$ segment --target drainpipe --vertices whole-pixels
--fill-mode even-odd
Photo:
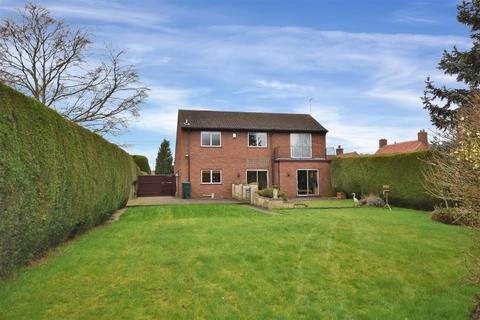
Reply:
[[[274,159],[275,155],[274,154],[273,139],[273,135],[270,131],[266,134],[268,135],[268,139],[269,147],[271,151],[271,167],[269,171],[271,174],[271,178],[270,182],[272,186],[274,185],[276,181],[275,177],[274,166]]]
[[[190,151],[190,130],[188,130],[187,137],[187,169],[188,167],[187,174],[187,181],[190,182],[191,182],[191,171],[190,160],[191,156]]]

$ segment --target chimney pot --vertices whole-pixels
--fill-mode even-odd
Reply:
[[[417,135],[418,139],[418,141],[419,141],[427,145],[428,145],[428,133],[424,130],[420,130]]]
[[[340,144],[336,150],[336,155],[338,156],[343,154],[344,150],[341,146]]]
[[[387,139],[383,138],[379,140],[379,148],[381,148],[387,145]]]

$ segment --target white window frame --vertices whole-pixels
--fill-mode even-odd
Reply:
[[[200,180],[201,184],[206,185],[217,185],[222,184],[223,176],[222,170],[216,169],[202,169],[200,175]],[[220,182],[212,182],[213,180],[213,172],[219,172],[220,174]],[[206,172],[210,172],[210,182],[203,182],[203,173]]]
[[[217,148],[222,146],[222,136],[220,131],[201,131],[200,138],[200,143],[201,147],[204,147]],[[220,140],[220,144],[218,145],[212,145],[212,134],[219,134]],[[209,134],[210,136],[210,145],[205,145],[203,144],[203,140],[202,138],[203,134]]]
[[[245,172],[245,183],[248,184],[248,180],[247,182],[248,177],[247,175],[248,171],[255,171],[257,174],[256,180],[258,185],[258,173],[259,171],[263,171],[267,173],[267,184],[266,188],[268,188],[270,184],[269,183],[269,170],[265,169],[246,169]]]
[[[312,158],[313,150],[313,137],[311,133],[299,132],[293,132],[295,133],[290,133],[290,156],[291,158],[300,159],[310,159]],[[294,136],[296,134],[305,134],[310,136],[310,154],[307,156],[294,157],[293,154],[293,150],[294,146],[292,142],[293,138],[293,134]]]
[[[266,132],[248,132],[247,135],[247,146],[250,148],[267,148],[268,146],[268,133]],[[250,146],[249,142],[250,140],[249,138],[250,134],[257,134],[260,133],[264,133],[266,136],[266,145],[264,146],[258,146],[258,136],[256,139],[256,146]]]
[[[296,182],[295,180],[297,192],[297,197],[301,197],[318,196],[320,195],[320,177],[319,175],[320,171],[321,170],[312,168],[313,169],[307,168],[299,168],[301,169],[296,169]],[[318,193],[314,194],[303,194],[303,195],[298,193],[299,189],[298,188],[298,171],[316,171],[317,173],[317,179],[318,189]],[[308,181],[307,179],[307,183],[308,185]]]

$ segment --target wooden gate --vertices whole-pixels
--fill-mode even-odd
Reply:
[[[176,189],[176,176],[167,176],[153,175],[151,176],[139,176],[137,183],[137,196],[174,196]]]

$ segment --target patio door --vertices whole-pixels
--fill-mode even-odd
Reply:
[[[297,195],[300,196],[319,195],[318,170],[316,169],[298,169],[297,172]]]

